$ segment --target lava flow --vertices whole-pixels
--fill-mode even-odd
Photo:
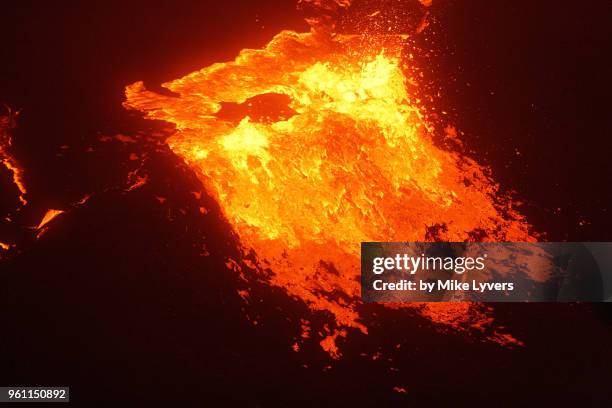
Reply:
[[[208,191],[217,201],[239,238],[245,254],[255,255],[262,280],[285,289],[289,295],[303,301],[314,311],[329,311],[336,322],[320,344],[333,356],[339,355],[335,340],[352,328],[367,334],[367,327],[360,315],[360,241],[533,241],[527,222],[514,210],[511,200],[499,197],[498,188],[481,165],[459,153],[435,146],[433,138],[437,126],[427,120],[417,79],[410,74],[413,61],[405,50],[407,37],[396,35],[333,35],[313,30],[308,33],[281,31],[262,49],[243,49],[234,61],[215,64],[163,85],[179,96],[167,96],[148,91],[140,81],[127,87],[125,107],[144,112],[147,118],[168,121],[176,126],[176,131],[166,142],[197,174]],[[491,321],[483,305],[459,303],[455,304],[400,304],[387,307],[412,308],[437,323],[480,329]],[[494,334],[494,340],[504,343],[515,341],[510,335]],[[448,137],[454,136],[453,128],[447,128]]]
[[[3,166],[11,173],[13,182],[19,193],[19,200],[21,205],[26,205],[27,203],[25,196],[27,192],[23,179],[22,170],[14,157],[9,153],[9,149],[12,143],[10,131],[16,126],[16,117],[18,113],[13,112],[10,108],[6,107],[7,113],[4,115],[0,115],[0,160]]]

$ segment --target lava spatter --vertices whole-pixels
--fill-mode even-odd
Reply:
[[[332,313],[334,326],[320,344],[333,358],[341,355],[335,340],[352,328],[367,334],[367,326],[360,315],[359,250],[361,241],[468,241],[473,240],[534,241],[527,222],[512,208],[512,201],[499,197],[498,187],[477,162],[456,152],[438,147],[433,142],[434,125],[426,120],[418,80],[409,74],[412,61],[407,55],[404,35],[326,35],[314,30],[310,33],[280,32],[262,49],[243,49],[234,61],[218,63],[163,85],[179,97],[161,95],[147,90],[141,81],[127,87],[125,107],[143,112],[147,118],[164,120],[175,125],[177,130],[166,142],[195,171],[210,194],[217,199],[224,214],[240,239],[244,252],[255,255],[270,284],[284,288],[289,295],[305,302],[312,310]],[[395,304],[387,307],[413,309],[435,322],[458,328],[479,328],[491,322],[487,308],[466,304]],[[274,98],[277,106],[252,104],[253,98]],[[510,336],[496,334],[488,337],[501,343],[517,342]],[[235,107],[230,118],[223,110],[228,103]]]

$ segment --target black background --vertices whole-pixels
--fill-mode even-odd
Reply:
[[[496,318],[527,346],[511,349],[438,329],[420,317],[382,310],[368,337],[350,333],[342,360],[331,362],[314,341],[297,354],[290,350],[306,308],[274,289],[254,287],[254,298],[263,300],[248,314],[236,293],[237,279],[225,270],[224,258],[237,255],[234,240],[211,199],[202,199],[211,212],[206,218],[196,216],[199,204],[189,198],[199,182],[170,155],[161,154],[150,166],[150,183],[130,195],[111,189],[59,219],[46,236],[0,264],[0,385],[69,385],[74,403],[90,407],[94,402],[179,400],[248,405],[364,405],[385,402],[491,402],[491,393],[496,402],[603,404],[608,395],[611,334],[609,308],[596,305],[495,305]],[[608,2],[437,1],[430,10],[436,20],[427,41],[436,51],[429,62],[429,76],[445,92],[440,100],[473,156],[492,168],[495,180],[527,203],[522,210],[532,224],[550,240],[612,241],[610,216],[609,47],[611,10]],[[282,28],[307,29],[293,2],[69,2],[61,3],[23,1],[1,6],[0,100],[22,110],[13,150],[25,169],[30,205],[18,218],[20,225],[3,225],[2,239],[29,225],[35,225],[47,208],[62,208],[86,194],[102,191],[122,177],[126,169],[113,160],[126,152],[119,145],[87,155],[75,149],[61,154],[61,145],[86,147],[98,132],[109,134],[150,126],[122,109],[123,86],[142,79],[150,88],[217,61],[232,59],[241,48],[262,46]],[[16,206],[15,191],[5,171],[1,172],[3,213]],[[359,354],[381,351],[393,362],[375,362]],[[170,197],[167,207],[154,206],[156,196]],[[255,327],[244,316],[255,312],[260,323]],[[202,239],[212,256],[199,256]],[[408,389],[406,395],[391,392],[395,385]]]

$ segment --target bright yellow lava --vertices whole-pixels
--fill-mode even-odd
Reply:
[[[215,64],[164,85],[180,97],[164,96],[146,90],[140,81],[127,87],[125,107],[145,112],[147,117],[175,123],[177,131],[168,141],[169,146],[195,170],[210,194],[217,198],[226,217],[237,233],[246,251],[255,251],[261,267],[273,270],[272,284],[285,288],[289,294],[303,300],[313,309],[332,312],[338,329],[321,345],[335,354],[334,338],[347,332],[342,328],[351,327],[367,332],[355,307],[359,304],[359,247],[361,241],[421,241],[432,239],[459,241],[478,239],[513,241],[532,240],[527,225],[508,203],[496,198],[497,188],[477,163],[461,154],[436,147],[432,140],[433,127],[424,119],[415,79],[408,77],[402,54],[403,38],[398,36],[367,38],[356,36],[322,36],[285,31],[278,34],[263,50],[243,50],[235,61]],[[470,305],[420,306],[429,318],[448,323],[470,320]],[[288,102],[263,107],[253,99],[280,96]],[[223,115],[228,103],[243,113],[232,118]]]

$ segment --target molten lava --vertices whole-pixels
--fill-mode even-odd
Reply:
[[[65,212],[62,210],[49,209],[45,214],[40,222],[34,229],[41,230],[48,224],[56,217]]]
[[[144,112],[146,117],[176,124],[176,132],[166,142],[197,173],[209,193],[217,199],[224,214],[237,234],[246,253],[255,254],[263,279],[286,290],[289,295],[304,301],[314,311],[330,311],[336,323],[321,344],[333,357],[339,355],[335,340],[346,335],[348,327],[368,332],[356,308],[360,303],[360,241],[456,241],[477,240],[532,241],[528,224],[513,209],[510,200],[498,198],[498,187],[487,175],[485,169],[460,153],[440,148],[433,143],[434,124],[427,122],[417,81],[410,73],[411,58],[403,53],[404,36],[371,36],[325,35],[315,31],[308,33],[282,31],[264,49],[244,49],[233,62],[218,63],[162,85],[179,96],[166,96],[147,91],[141,81],[126,87],[126,107]],[[405,304],[391,307],[414,308],[434,321],[455,326],[481,327],[490,321],[486,307],[472,304]],[[495,335],[497,342],[511,342],[509,335]]]
[[[3,115],[0,115],[0,161],[5,168],[12,174],[12,180],[19,192],[19,200],[22,206],[27,204],[25,197],[27,192],[23,178],[22,170],[17,161],[10,153],[9,151],[12,141],[10,132],[16,125],[16,117],[18,113],[13,112],[10,108],[6,107],[7,114]]]

